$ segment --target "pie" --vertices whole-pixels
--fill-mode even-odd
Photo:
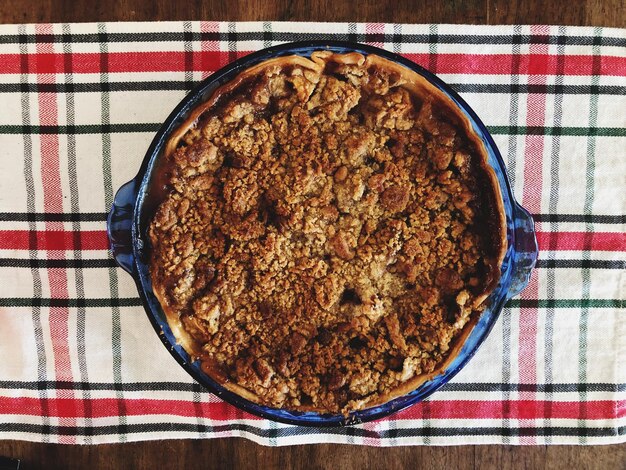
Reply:
[[[158,198],[149,228],[151,278],[155,294],[178,341],[207,374],[224,387],[258,404],[282,409],[342,414],[387,402],[410,391],[442,372],[455,356],[487,304],[486,300],[497,284],[507,242],[501,193],[483,144],[464,115],[450,98],[416,72],[376,55],[316,51],[310,57],[292,56],[270,59],[249,68],[214,92],[169,138],[153,184]]]

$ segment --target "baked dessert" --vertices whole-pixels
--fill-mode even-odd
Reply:
[[[270,59],[246,70],[202,103],[168,140],[155,183],[159,204],[149,228],[152,287],[179,342],[214,380],[247,399],[276,408],[341,413],[380,404],[404,394],[439,373],[454,358],[485,306],[485,300],[497,283],[506,246],[504,210],[498,184],[486,160],[486,149],[466,118],[447,96],[414,71],[378,56],[318,51],[309,58],[293,56]]]

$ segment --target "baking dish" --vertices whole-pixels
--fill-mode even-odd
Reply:
[[[492,139],[485,127],[466,103],[438,78],[415,64],[397,55],[372,47],[353,43],[309,41],[282,45],[257,52],[235,62],[212,75],[187,96],[171,114],[157,133],[135,178],[121,187],[116,196],[109,217],[107,227],[113,254],[118,264],[133,276],[147,314],[161,339],[179,363],[201,384],[235,406],[260,416],[287,423],[320,426],[332,426],[356,423],[376,419],[406,407],[423,399],[445,384],[465,365],[488,334],[507,300],[521,291],[527,283],[537,257],[537,248],[532,218],[515,200],[506,176],[504,164]],[[231,80],[243,70],[264,60],[285,55],[309,56],[312,52],[323,49],[343,53],[355,51],[365,55],[376,54],[411,69],[420,74],[454,101],[469,120],[475,132],[483,142],[487,150],[489,164],[495,172],[502,196],[506,219],[508,247],[501,268],[501,277],[498,285],[489,298],[487,308],[481,315],[458,354],[441,374],[407,394],[381,405],[353,412],[346,416],[284,410],[255,404],[225,389],[203,372],[198,361],[191,362],[188,354],[176,341],[153,291],[148,266],[148,239],[146,233],[153,209],[147,197],[156,165],[172,132],[179,127],[197,106],[208,99],[214,90]]]

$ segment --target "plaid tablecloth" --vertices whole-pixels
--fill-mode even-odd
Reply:
[[[171,22],[0,26],[0,438],[65,443],[102,443],[153,439],[242,436],[267,445],[331,442],[386,446],[416,444],[502,443],[507,444],[594,444],[626,441],[626,315],[624,311],[626,190],[626,31],[617,29],[534,26],[480,26],[359,24]],[[245,414],[202,389],[181,369],[159,341],[142,309],[132,278],[116,267],[108,251],[104,220],[116,189],[134,175],[160,122],[197,82],[228,62],[255,50],[281,42],[314,38],[345,39],[373,44],[398,52],[434,71],[461,93],[490,129],[504,157],[517,198],[534,214],[542,253],[529,287],[505,308],[494,330],[467,367],[431,399],[387,419],[359,426],[325,430],[276,424]]]

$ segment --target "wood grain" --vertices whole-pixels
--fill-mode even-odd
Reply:
[[[186,470],[197,469],[261,468],[266,469],[379,469],[422,468],[432,470],[456,470],[483,469],[512,470],[516,469],[593,470],[622,469],[626,467],[626,445],[586,447],[562,446],[538,446],[532,447],[492,446],[418,447],[375,448],[325,444],[276,448],[263,447],[243,439],[231,439],[164,441],[94,446],[66,446],[16,442],[0,442],[0,455],[22,459],[21,470],[42,469],[92,468],[102,470],[181,468]]]
[[[91,468],[103,469],[168,468],[282,468],[336,468],[340,469],[359,468],[498,469],[626,469],[626,446],[578,447],[554,446],[521,447],[507,446],[485,446],[370,448],[340,445],[317,445],[276,448],[266,448],[242,439],[216,439],[210,440],[155,441],[140,443],[94,446],[62,446],[0,440],[0,455],[22,459],[22,469]],[[396,0],[268,0],[185,1],[181,0],[4,0],[0,2],[0,23],[179,20],[369,21],[374,22],[504,24],[558,24],[626,27],[626,11],[623,0],[418,0],[414,1]]]
[[[177,0],[112,0],[108,1],[70,0],[5,0],[0,3],[0,21],[4,23],[121,21],[178,20],[225,20],[342,21],[357,21],[423,23],[526,24],[558,24],[624,27],[626,23],[626,10],[623,0],[449,0],[442,1],[424,0],[309,0]]]

